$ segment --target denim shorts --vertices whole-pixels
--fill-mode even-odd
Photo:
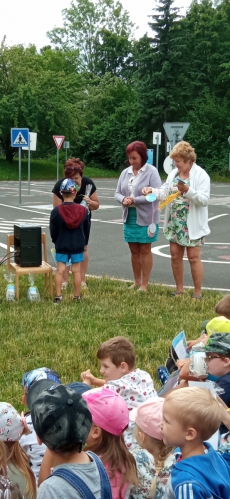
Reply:
[[[64,254],[56,253],[56,262],[67,263],[65,264],[70,263],[75,264],[73,263],[78,263],[84,260],[84,253],[74,254]]]

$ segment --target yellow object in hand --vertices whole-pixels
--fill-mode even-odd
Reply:
[[[169,195],[162,199],[162,200],[159,204],[158,209],[161,210],[167,205],[170,203],[176,198],[182,194],[180,193],[182,192],[178,191],[173,194]]]

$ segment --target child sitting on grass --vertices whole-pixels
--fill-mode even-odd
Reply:
[[[138,483],[135,460],[125,445],[123,433],[129,422],[129,412],[126,404],[122,397],[108,389],[104,388],[94,390],[90,390],[84,393],[83,396],[91,413],[93,423],[86,441],[86,449],[95,453],[102,461],[108,474],[111,486],[113,499],[125,499],[128,495],[130,488]],[[47,449],[41,468],[39,479],[39,485],[50,474],[50,470],[53,466],[53,460],[50,451]]]
[[[130,420],[135,421],[134,434],[138,445],[131,451],[135,458],[138,472],[139,485],[135,491],[131,495],[130,499],[149,499],[155,497],[159,499],[164,498],[165,488],[168,480],[175,460],[172,447],[168,447],[164,444],[162,434],[159,426],[162,420],[164,398],[155,397],[149,399],[137,408],[130,412]]]
[[[107,471],[111,485],[113,499],[124,499],[128,496],[128,492],[131,487],[136,486],[138,482],[136,465],[135,460],[125,445],[123,432],[128,427],[129,421],[129,412],[126,404],[123,398],[118,394],[106,388],[96,390],[88,391],[83,394],[83,397],[86,401],[92,416],[93,424],[87,439],[87,449],[92,451],[99,456]]]
[[[97,353],[97,357],[101,365],[100,372],[105,380],[94,377],[89,369],[81,374],[82,381],[87,384],[97,386],[104,386],[115,392],[120,394],[124,399],[129,410],[137,407],[148,398],[156,395],[152,378],[148,373],[135,367],[135,352],[134,345],[126,338],[122,336],[117,336],[106,341],[100,345]],[[133,424],[129,424],[129,429],[125,433],[125,441],[128,448],[131,448],[133,441],[132,434]]]
[[[26,424],[29,430],[29,434],[25,434],[21,436],[20,443],[21,446],[27,454],[29,458],[31,468],[35,476],[36,482],[38,481],[39,473],[41,464],[46,448],[45,444],[39,445],[38,443],[36,434],[34,430],[30,412],[25,415]],[[27,399],[28,393],[33,384],[38,381],[43,379],[47,379],[51,380],[57,384],[61,383],[59,376],[57,372],[45,367],[41,367],[25,373],[22,377],[22,385],[23,391],[22,402],[24,406],[27,406]]]
[[[164,499],[229,499],[230,495],[230,468],[223,458],[215,452],[210,444],[204,441],[209,439],[219,428],[221,420],[221,412],[219,404],[209,390],[195,387],[190,387],[174,391],[166,396],[163,408],[163,418],[160,426],[163,437],[163,442],[170,447],[180,447],[182,455],[174,465],[165,492]]]
[[[208,337],[215,332],[230,332],[230,293],[221,299],[217,304],[214,309],[217,314],[220,317],[216,317],[209,321],[205,321],[202,323],[204,330],[201,336],[196,340],[189,340],[187,343],[187,347],[189,350],[195,345],[200,342],[206,343]]]
[[[11,481],[18,483],[21,492],[24,496],[24,499],[36,499],[36,484],[34,475],[29,464],[29,459],[27,455],[20,445],[19,440],[23,434],[28,434],[29,432],[24,418],[19,415],[16,410],[11,404],[4,402],[0,402],[0,438],[4,443],[6,450],[8,471],[7,474]]]
[[[56,289],[56,296],[54,300],[56,304],[63,300],[61,293],[63,274],[66,268],[66,264],[71,260],[74,286],[74,300],[80,300],[81,279],[80,268],[80,262],[84,260],[85,234],[89,225],[88,212],[87,208],[74,202],[77,193],[78,187],[72,179],[64,179],[61,185],[60,190],[64,200],[62,204],[57,206],[51,211],[50,220],[50,233],[52,241],[55,245],[57,266],[55,281]]]
[[[107,473],[99,458],[93,453],[83,451],[92,423],[92,416],[83,397],[68,387],[56,384],[50,380],[40,380],[33,385],[28,394],[28,405],[31,411],[32,420],[39,442],[45,443],[54,460],[54,468],[51,475],[39,487],[37,499],[82,499],[82,497],[100,499],[112,499],[111,488]]]

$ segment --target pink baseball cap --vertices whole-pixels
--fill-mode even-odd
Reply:
[[[122,397],[118,394],[106,388],[104,388],[97,390],[90,390],[82,394],[82,397],[86,400],[87,404],[92,416],[93,423],[95,424],[104,430],[116,436],[120,435],[129,424],[129,412],[126,403]]]
[[[138,407],[129,412],[130,420],[135,422],[142,431],[148,435],[155,438],[159,440],[163,440],[163,436],[159,426],[162,420],[164,398],[156,397],[151,397],[143,403]]]

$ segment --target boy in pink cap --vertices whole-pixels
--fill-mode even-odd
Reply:
[[[90,385],[99,386],[105,386],[123,397],[129,410],[136,408],[147,399],[156,395],[152,378],[148,373],[135,367],[135,351],[134,346],[129,339],[122,336],[118,336],[110,339],[101,344],[97,353],[97,357],[101,365],[100,372],[104,379],[95,378],[89,369],[81,374],[82,381]],[[130,450],[133,444],[132,429],[133,431],[133,423],[125,433],[125,443]]]
[[[159,397],[153,397],[146,401],[137,408],[130,412],[130,420],[135,422],[134,434],[137,444],[131,451],[136,461],[140,486],[131,494],[131,499],[148,499],[151,497],[157,497],[157,499],[161,499],[164,497],[166,484],[169,478],[175,459],[173,453],[173,448],[165,445],[163,441],[163,436],[159,426],[162,420],[164,399]]]

